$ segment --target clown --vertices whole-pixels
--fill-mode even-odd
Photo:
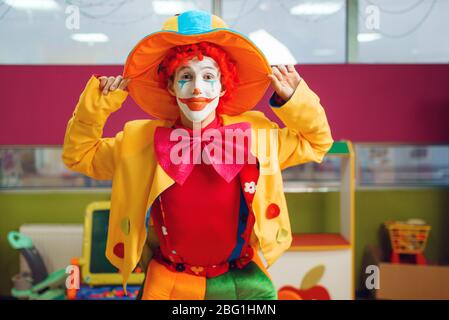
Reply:
[[[333,142],[327,118],[319,100],[292,66],[270,66],[261,51],[246,37],[228,28],[220,18],[201,11],[190,11],[168,18],[160,32],[153,33],[140,41],[128,56],[123,76],[111,77],[91,77],[68,124],[63,147],[63,161],[71,169],[97,179],[113,180],[106,257],[122,274],[124,287],[131,272],[140,264],[146,275],[142,290],[142,299],[276,299],[277,294],[267,269],[290,245],[292,238],[281,173],[281,169],[311,161],[320,163]],[[115,137],[103,138],[102,132],[108,116],[122,105],[128,94],[145,111],[156,119],[130,121]],[[251,110],[263,96],[270,84],[274,90],[269,106],[285,125],[282,129],[260,112]]]

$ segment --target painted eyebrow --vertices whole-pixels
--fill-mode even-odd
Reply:
[[[189,67],[185,66],[184,66],[180,68],[179,71],[180,72],[186,69],[191,69]]]
[[[206,66],[200,69],[202,70],[209,69],[213,71],[216,71],[216,69],[210,66]],[[180,68],[179,71],[180,72],[186,69],[190,69],[190,67],[186,66],[184,66]]]
[[[213,71],[217,71],[217,69],[210,66],[205,66],[207,67],[203,67],[202,70],[207,69],[211,69]]]

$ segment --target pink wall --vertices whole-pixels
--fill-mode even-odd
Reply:
[[[319,95],[326,110],[335,140],[348,139],[358,142],[423,142],[428,143],[449,142],[449,69],[449,65],[306,65],[297,67],[300,73],[314,91]],[[0,66],[0,145],[43,144],[47,145],[62,144],[66,124],[72,113],[78,98],[90,75],[96,73],[108,75],[122,74],[122,66],[11,66]],[[129,98],[121,109],[112,115],[105,129],[105,135],[111,135],[120,130],[125,122],[129,120],[148,117]],[[266,105],[270,92],[257,107],[273,119],[277,119]]]

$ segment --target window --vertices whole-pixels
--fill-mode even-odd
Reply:
[[[124,64],[128,54],[137,42],[152,32],[159,31],[164,21],[170,16],[187,10],[196,9],[211,11],[211,0],[186,1],[108,0],[33,0],[29,1],[15,0],[0,1],[0,42],[2,46],[0,53],[0,64]]]
[[[228,23],[230,27],[247,35],[264,53],[271,64],[322,63],[345,63],[345,43],[346,5],[344,0],[320,1],[262,0],[264,1],[252,0],[241,1],[233,0],[222,1],[222,17]]]
[[[405,186],[416,187],[445,187],[449,186],[449,145],[418,145],[372,144],[356,144],[357,164],[357,177],[358,185],[363,186],[378,186],[383,187],[388,186],[401,187]]]
[[[449,63],[449,0],[398,0],[394,1],[384,0],[359,0],[358,62],[373,63]]]
[[[147,35],[160,30],[162,24],[169,16],[189,10],[196,9],[214,12],[222,17],[231,27],[252,39],[266,55],[271,64],[284,63],[344,63],[348,61],[348,47],[351,47],[351,62],[374,63],[449,63],[449,20],[447,16],[449,9],[449,0],[316,0],[312,1],[300,0],[135,0],[2,0],[0,4],[0,39],[2,46],[0,53],[0,64],[123,64],[135,44]],[[352,58],[352,47],[356,48],[357,53]],[[354,25],[354,30],[349,30],[349,25]]]

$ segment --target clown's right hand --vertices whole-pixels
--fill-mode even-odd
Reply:
[[[116,77],[110,76],[111,77],[103,76],[97,77],[100,82],[100,91],[101,89],[103,95],[107,95],[110,91],[114,91],[118,89],[125,90],[130,80],[131,79],[125,79],[121,76],[120,75]]]

